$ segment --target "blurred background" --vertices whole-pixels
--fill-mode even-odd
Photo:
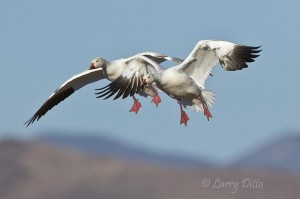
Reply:
[[[299,87],[299,34],[300,2],[291,0],[267,2],[255,0],[251,1],[169,1],[165,0],[139,1],[78,0],[74,1],[29,1],[1,0],[0,5],[0,64],[1,68],[0,127],[0,198],[20,199],[53,198],[65,199],[94,198],[150,198],[298,198],[300,181],[300,156]],[[95,99],[94,90],[108,84],[105,80],[86,86],[55,107],[37,122],[27,128],[23,125],[38,109],[56,88],[72,76],[88,68],[93,57],[100,56],[110,61],[145,51],[158,52],[185,59],[198,41],[204,39],[224,40],[254,46],[262,45],[263,50],[260,57],[245,70],[227,73],[218,65],[207,80],[206,87],[215,91],[217,100],[211,110],[214,119],[207,121],[202,114],[187,110],[190,120],[187,127],[179,124],[180,114],[177,102],[161,94],[162,102],[157,109],[150,99],[139,97],[142,107],[138,114],[129,113],[132,99],[118,100]]]

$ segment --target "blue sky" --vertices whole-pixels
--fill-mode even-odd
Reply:
[[[17,1],[11,0],[0,2],[0,22],[1,26],[0,37],[1,93],[0,102],[0,138],[11,136],[26,138],[38,135],[49,129],[64,130],[103,135],[104,134],[135,145],[156,150],[193,155],[223,162],[228,162],[258,145],[277,137],[291,130],[300,132],[299,111],[300,68],[299,63],[300,25],[300,1],[257,1],[165,1],[158,0],[148,1],[65,1]],[[211,111],[214,118],[208,122],[202,114],[189,111],[190,120],[187,128],[179,124],[180,115],[178,103],[162,94],[162,102],[157,109],[148,99],[139,98],[143,106],[137,115],[128,112],[132,104],[132,99],[111,101],[95,99],[94,89],[105,85],[109,82],[104,80],[85,87],[47,113],[40,121],[27,128],[22,125],[42,104],[57,87],[70,77],[88,68],[92,57],[99,56],[112,60],[130,56],[143,51],[156,51],[184,59],[200,39],[216,39],[256,46],[261,44],[263,49],[260,57],[246,69],[238,72],[225,72],[218,65],[213,72],[213,76],[207,80],[206,87],[216,92],[216,102]]]

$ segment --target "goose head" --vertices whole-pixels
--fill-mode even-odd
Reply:
[[[109,61],[107,61],[104,59],[100,57],[95,57],[97,58],[92,59],[90,66],[89,70],[90,68],[90,70],[99,68],[103,68],[106,67],[106,66],[108,62]]]
[[[147,74],[143,76],[142,81],[142,85],[148,85],[154,82],[155,80],[154,75],[152,74]]]

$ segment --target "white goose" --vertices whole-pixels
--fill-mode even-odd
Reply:
[[[205,89],[205,82],[215,65],[219,62],[224,69],[230,71],[240,70],[247,67],[247,62],[253,62],[255,58],[259,56],[258,54],[261,50],[257,47],[245,46],[225,41],[203,40],[198,42],[196,46],[184,61],[184,62],[176,66],[165,69],[161,68],[155,72],[150,72],[146,75],[142,74],[143,82],[149,84],[155,82],[157,87],[171,97],[177,100],[180,106],[181,115],[180,124],[184,123],[186,126],[189,119],[188,115],[183,110],[182,106],[187,107],[187,106],[192,107],[194,111],[203,111],[208,120],[212,117],[212,116],[208,109],[208,105],[211,107],[214,101],[214,92]],[[132,77],[138,74],[123,73],[128,74],[118,77],[126,80],[123,81],[130,81]],[[122,87],[113,82],[111,88],[111,92],[115,92],[119,89],[121,93]],[[142,82],[139,86],[143,86]]]
[[[111,81],[116,79],[129,67],[142,65],[141,66],[147,68],[148,65],[154,64],[156,66],[163,62],[167,60],[172,61],[180,64],[183,60],[173,57],[153,52],[143,52],[128,58],[124,58],[120,59],[110,62],[102,58],[98,57],[93,59],[90,66],[90,69],[82,72],[72,77],[65,82],[56,90],[50,96],[46,101],[38,110],[25,124],[27,127],[35,121],[37,121],[51,109],[79,89],[86,85],[102,79],[106,78]],[[153,100],[157,105],[159,97],[155,93],[157,92],[152,89],[148,90],[141,91],[141,94],[154,96]],[[130,111],[137,112],[141,105],[133,96],[134,100],[134,104]]]

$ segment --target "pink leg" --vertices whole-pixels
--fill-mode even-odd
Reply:
[[[158,105],[161,101],[161,99],[157,93],[154,89],[151,84],[147,84],[147,86],[154,94],[151,102],[153,102],[156,106],[157,108],[158,106]]]
[[[185,125],[186,127],[187,125],[187,123],[189,119],[188,115],[184,112],[186,111],[183,111],[181,100],[178,100],[178,104],[180,105],[181,116],[180,120],[180,124],[184,123]]]
[[[129,111],[131,112],[135,112],[137,115],[137,113],[139,110],[141,106],[141,103],[139,102],[138,101],[133,95],[132,97],[134,101],[134,103],[132,107]]]
[[[212,116],[204,99],[202,95],[202,93],[199,97],[198,95],[198,99],[200,100],[204,110],[204,114],[207,118],[209,122],[209,118],[212,118]]]
[[[158,105],[161,101],[161,99],[158,94],[155,93],[153,97],[151,102],[153,102],[156,106],[157,108],[158,106]]]

